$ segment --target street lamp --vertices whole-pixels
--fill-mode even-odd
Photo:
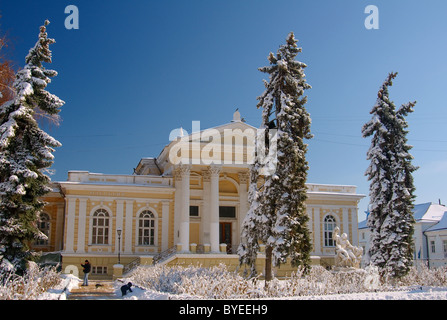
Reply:
[[[117,228],[118,240],[118,264],[120,264],[120,243],[121,233],[122,231],[120,227]]]

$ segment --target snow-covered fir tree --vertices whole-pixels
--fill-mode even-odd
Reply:
[[[265,222],[260,210],[262,201],[262,193],[258,188],[259,175],[260,167],[259,163],[255,158],[255,162],[250,167],[250,180],[248,194],[248,201],[250,205],[249,209],[243,222],[242,234],[241,236],[242,240],[238,250],[241,264],[245,264],[250,266],[250,278],[255,277],[257,272],[255,266],[257,255],[260,249],[261,236],[264,232]]]
[[[38,40],[36,44],[29,52],[25,60],[26,66],[16,74],[16,79],[14,83],[15,97],[0,107],[0,259],[5,263],[9,262],[22,271],[26,266],[26,262],[33,257],[28,245],[33,241],[47,237],[37,229],[36,221],[44,203],[40,198],[51,190],[49,186],[50,179],[44,172],[52,165],[54,148],[62,145],[49,135],[40,129],[34,117],[34,110],[39,109],[49,115],[57,114],[64,103],[61,99],[45,90],[52,77],[58,75],[56,71],[43,68],[42,62],[51,63],[52,56],[49,47],[55,40],[47,37],[46,28],[49,22],[45,21],[45,26],[41,26]]]
[[[371,229],[371,244],[369,252],[370,263],[379,267],[382,274],[386,274],[396,278],[401,277],[407,274],[412,263],[413,255],[413,245],[414,219],[413,215],[414,187],[412,174],[417,168],[411,164],[413,157],[409,152],[412,147],[407,144],[407,129],[408,125],[405,116],[412,112],[416,102],[412,102],[402,105],[397,111],[394,104],[389,97],[389,88],[398,73],[390,73],[379,91],[377,101],[371,112],[373,118],[363,126],[362,133],[364,137],[372,136],[371,146],[367,153],[367,159],[371,161],[366,173],[370,182],[370,202],[367,226]]]
[[[271,265],[278,266],[284,263],[289,256],[293,265],[301,265],[308,269],[310,265],[310,256],[311,246],[305,202],[307,195],[306,183],[308,167],[306,159],[307,145],[304,140],[312,138],[310,131],[311,118],[305,108],[307,98],[304,94],[304,90],[311,88],[306,82],[304,72],[305,64],[294,59],[302,49],[298,47],[294,34],[290,33],[285,44],[281,45],[276,55],[271,52],[268,58],[271,65],[258,69],[262,72],[269,74],[269,82],[265,81],[266,91],[258,98],[259,102],[257,107],[263,109],[261,129],[265,130],[265,154],[269,153],[271,146],[268,142],[276,130],[276,170],[272,173],[271,168],[263,171],[265,164],[256,162],[251,167],[251,177],[249,195],[250,208],[243,223],[243,241],[239,249],[240,261],[253,266],[259,246],[258,242],[262,242],[266,247],[266,272],[265,276],[267,281],[271,279]],[[258,185],[259,177],[263,180],[263,185]],[[254,158],[259,159],[259,154]]]

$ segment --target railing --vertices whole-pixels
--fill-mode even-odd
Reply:
[[[135,259],[131,261],[131,262],[124,266],[123,271],[123,275],[128,273],[140,264],[140,257],[139,257]]]
[[[154,265],[168,259],[169,257],[173,256],[176,252],[176,246],[175,246],[168,249],[157,254],[153,257],[153,263]]]
[[[110,184],[114,185],[118,184],[133,185],[141,185],[163,187],[172,187],[172,178],[170,177],[153,176],[143,175],[142,176],[136,175],[124,175],[102,174],[92,173],[85,171],[69,171],[68,176],[68,182],[76,182],[98,184]]]

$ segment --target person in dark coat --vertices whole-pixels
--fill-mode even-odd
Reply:
[[[122,296],[126,295],[127,294],[127,290],[128,291],[132,292],[131,288],[132,284],[131,282],[128,282],[128,284],[121,286],[121,290]]]
[[[88,276],[91,270],[91,266],[88,260],[85,260],[85,264],[81,264],[81,265],[83,268],[84,275],[84,279],[83,286],[88,286]]]

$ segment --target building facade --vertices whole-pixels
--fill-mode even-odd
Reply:
[[[414,246],[413,250],[414,254],[414,264],[419,265],[423,264],[432,267],[447,266],[447,207],[441,204],[425,203],[414,205],[413,214],[415,221],[413,238]],[[367,265],[368,261],[367,252],[370,246],[370,231],[366,224],[367,219],[359,223],[359,244],[364,248],[364,256],[363,263]]]
[[[237,263],[236,251],[241,239],[242,223],[249,208],[248,197],[249,165],[256,129],[240,120],[240,115],[236,111],[231,122],[217,127],[188,134],[181,130],[173,136],[157,158],[142,158],[131,175],[115,175],[91,173],[86,171],[69,171],[67,181],[55,183],[55,191],[46,197],[48,204],[44,213],[48,216],[46,228],[51,229],[48,243],[35,246],[44,251],[60,251],[62,256],[62,268],[68,272],[76,267],[80,273],[80,263],[87,259],[92,263],[94,276],[112,276],[114,264],[127,265],[133,261],[146,257],[154,258],[165,252],[179,259],[187,257],[212,261],[224,257]],[[352,244],[358,244],[357,225],[358,202],[364,196],[357,194],[355,186],[308,184],[307,211],[310,219],[309,226],[313,248],[312,256],[319,264],[328,265],[333,264],[335,245],[331,235],[336,225],[342,232],[347,233]]]

